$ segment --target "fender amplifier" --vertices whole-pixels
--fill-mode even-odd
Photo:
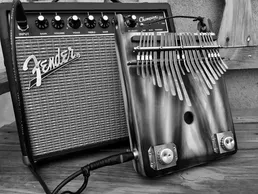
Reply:
[[[28,25],[25,29],[15,24],[14,39],[15,52],[12,48],[10,39],[11,3],[2,3],[0,12],[1,40],[10,89],[13,103],[20,142],[25,163],[32,162],[72,152],[116,142],[125,139],[128,135],[122,93],[116,56],[114,30],[115,32],[115,17],[117,13],[122,14],[125,19],[126,31],[174,31],[174,26],[172,22],[162,20],[150,26],[148,22],[172,16],[169,4],[163,3],[143,3],[139,4],[131,3],[126,4],[96,3],[25,3],[23,5]],[[17,63],[13,62],[12,58],[15,53]]]

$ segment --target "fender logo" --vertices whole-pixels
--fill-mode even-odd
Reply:
[[[36,85],[37,87],[41,86],[42,80],[44,79],[59,69],[71,63],[81,57],[79,53],[74,54],[73,48],[69,47],[68,48],[68,49],[64,51],[61,52],[59,47],[57,53],[54,57],[53,57],[43,60],[37,60],[36,56],[34,55],[30,55],[25,61],[23,65],[23,70],[26,71],[28,70],[28,65],[31,60],[33,61],[35,65],[33,69],[32,70],[32,74],[36,74],[36,78],[33,78],[29,83],[29,88],[27,89],[30,89]]]

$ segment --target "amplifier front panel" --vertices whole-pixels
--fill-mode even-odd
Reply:
[[[20,78],[26,118],[33,155],[37,156],[69,149],[72,148],[80,147],[122,138],[127,136],[127,130],[121,89],[118,72],[115,50],[114,34],[107,34],[105,35],[97,35],[91,36],[89,35],[79,36],[16,38],[18,69]],[[25,60],[33,54],[39,62],[45,61],[45,70],[49,65],[49,58],[54,57],[58,54],[58,49],[60,49],[60,53],[67,50],[69,46],[75,53],[80,53],[80,58],[62,67],[42,80],[40,86],[33,86],[29,84],[31,80],[36,79],[38,72],[32,73],[37,64],[32,60],[28,61],[28,70],[23,69]],[[43,78],[43,63],[39,64],[39,69]]]

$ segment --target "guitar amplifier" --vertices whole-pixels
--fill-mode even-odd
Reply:
[[[125,19],[126,31],[138,32],[143,31],[175,31],[172,21],[161,20],[150,26],[149,22],[172,16],[169,4],[163,3],[142,3],[138,4],[132,3],[51,3],[24,3],[23,6],[29,27],[23,30],[15,24],[14,39],[15,50],[17,64],[13,63],[10,36],[11,3],[1,3],[0,10],[1,40],[5,62],[20,141],[25,163],[32,162],[81,150],[105,145],[123,140],[128,137],[122,92],[119,75],[115,47],[115,14],[122,14]]]

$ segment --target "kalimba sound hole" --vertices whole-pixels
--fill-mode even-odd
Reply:
[[[188,111],[186,112],[185,112],[184,116],[184,120],[187,124],[191,124],[193,122],[194,118],[194,116],[192,112]]]

